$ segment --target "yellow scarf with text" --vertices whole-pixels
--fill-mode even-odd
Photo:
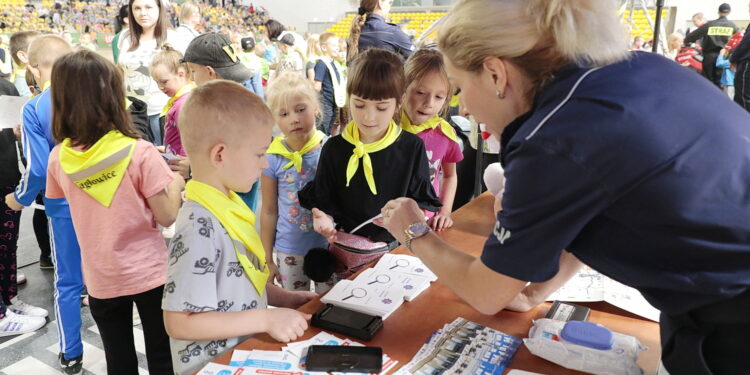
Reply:
[[[74,182],[81,189],[104,206],[109,207],[130,162],[135,148],[136,139],[128,137],[113,129],[105,135],[86,151],[77,151],[71,145],[71,140],[67,137],[61,144],[59,158],[62,169]]]
[[[301,172],[302,168],[303,156],[304,155],[312,150],[325,138],[325,134],[317,130],[307,143],[298,151],[290,151],[283,143],[283,137],[278,137],[274,138],[267,151],[267,154],[278,154],[290,160],[288,163],[283,166],[284,170],[294,166],[297,172]]]
[[[405,111],[402,111],[401,122],[401,127],[410,133],[417,134],[428,129],[433,129],[440,127],[441,132],[447,137],[457,143],[459,143],[457,136],[454,129],[447,121],[436,115],[424,123],[419,125],[412,125]]]
[[[186,198],[199,204],[205,208],[218,219],[233,241],[236,255],[247,277],[253,285],[259,296],[263,295],[270,273],[266,263],[265,251],[259,236],[255,228],[255,215],[235,192],[229,190],[229,197],[210,185],[192,179],[186,184],[185,191]],[[253,263],[246,253],[245,249],[251,253],[257,261]]]
[[[356,172],[359,166],[359,159],[363,159],[363,169],[367,183],[373,195],[377,195],[377,191],[374,178],[372,163],[369,153],[377,152],[384,149],[393,144],[401,133],[401,128],[392,120],[384,137],[379,140],[369,144],[365,144],[359,140],[359,129],[353,120],[346,127],[344,131],[341,135],[345,140],[354,146],[353,153],[348,162],[346,173],[347,182],[346,186],[349,186],[350,181]]]
[[[188,93],[197,86],[194,82],[190,82],[178,90],[173,97],[171,97],[163,108],[160,114],[160,117],[163,117],[167,115],[169,111],[173,106],[176,101],[181,97]]]

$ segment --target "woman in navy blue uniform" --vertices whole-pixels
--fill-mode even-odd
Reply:
[[[347,61],[351,61],[359,52],[371,48],[378,48],[387,50],[400,55],[405,59],[409,57],[415,49],[411,40],[401,29],[398,25],[386,22],[393,0],[360,0],[360,6],[358,9],[358,15],[354,17],[348,43]]]
[[[670,374],[748,374],[750,320],[750,115],[734,103],[707,81],[657,54],[626,51],[627,39],[611,0],[459,0],[444,22],[438,38],[452,83],[460,88],[462,102],[475,117],[501,139],[501,158],[507,182],[496,224],[479,259],[452,248],[424,227],[424,216],[413,201],[402,198],[388,203],[383,209],[385,227],[400,241],[407,244],[460,297],[480,311],[491,315],[513,304],[528,283],[555,288],[564,282],[581,261],[615,280],[638,289],[651,304],[661,310],[662,361]]]

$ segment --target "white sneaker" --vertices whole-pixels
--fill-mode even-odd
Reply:
[[[26,283],[27,282],[27,278],[25,274],[21,273],[17,273],[17,285],[21,285]]]
[[[48,311],[42,308],[36,307],[28,304],[22,301],[18,297],[14,297],[16,298],[11,299],[11,305],[7,306],[8,310],[12,311],[16,314],[35,317],[44,318],[48,317]]]
[[[21,315],[15,313],[8,309],[4,317],[0,321],[0,337],[24,334],[26,333],[33,332],[43,327],[46,323],[46,319],[41,317]]]

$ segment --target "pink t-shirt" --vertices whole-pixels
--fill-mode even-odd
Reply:
[[[109,208],[105,207],[78,187],[61,169],[59,157],[59,144],[50,153],[46,191],[47,198],[66,198],[70,205],[72,219],[81,250],[82,265],[84,280],[90,294],[98,299],[104,299],[141,293],[165,284],[167,269],[167,248],[146,200],[164,190],[175,176],[152,144],[138,139],[130,163]]]
[[[164,131],[164,145],[169,147],[169,148],[174,154],[182,156],[187,156],[182,145],[178,125],[178,118],[180,109],[189,96],[189,92],[176,100],[173,105],[167,113]]]
[[[417,134],[424,142],[429,163],[430,178],[436,195],[441,199],[441,181],[442,163],[457,163],[463,159],[463,155],[459,144],[454,141],[443,134],[439,127],[434,129],[428,129]],[[428,217],[434,216],[434,212],[426,211]]]

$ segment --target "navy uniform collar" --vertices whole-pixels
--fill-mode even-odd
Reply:
[[[537,92],[534,98],[531,110],[519,116],[504,128],[500,138],[500,161],[504,168],[506,167],[506,159],[508,154],[511,150],[508,146],[516,134],[523,126],[529,122],[534,122],[533,126],[542,121],[542,118],[553,111],[554,107],[561,103],[581,76],[588,72],[591,68],[572,63],[562,67],[555,72],[550,82]]]

